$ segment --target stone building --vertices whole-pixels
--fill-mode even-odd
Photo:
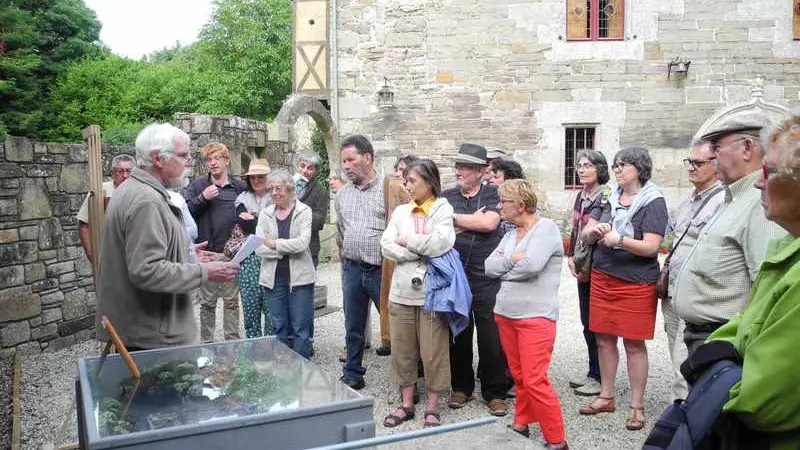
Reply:
[[[552,212],[570,208],[576,183],[573,155],[581,147],[596,148],[610,157],[621,147],[636,145],[650,149],[654,157],[654,180],[664,188],[672,205],[689,186],[680,162],[695,132],[715,110],[751,98],[754,80],[763,76],[763,83],[754,90],[767,101],[790,107],[800,106],[800,41],[796,40],[800,2],[787,0],[351,0],[341,0],[331,9],[330,108],[340,134],[363,133],[373,137],[381,166],[387,169],[398,155],[410,153],[432,157],[443,164],[445,176],[450,179],[452,159],[459,143],[468,141],[503,148],[524,166],[527,176],[538,183]],[[394,94],[393,105],[379,107],[377,95],[384,85]]]

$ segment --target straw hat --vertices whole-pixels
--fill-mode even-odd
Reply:
[[[265,159],[253,159],[250,163],[249,168],[247,173],[243,174],[243,176],[262,175],[268,175],[271,171],[268,161]]]

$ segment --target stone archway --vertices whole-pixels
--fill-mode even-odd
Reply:
[[[274,123],[287,129],[294,125],[297,120],[304,115],[310,116],[314,121],[317,127],[323,135],[323,139],[328,156],[328,160],[331,173],[337,173],[339,165],[339,135],[336,125],[333,121],[329,110],[321,101],[314,97],[304,94],[293,94],[284,102],[279,112],[274,121]]]

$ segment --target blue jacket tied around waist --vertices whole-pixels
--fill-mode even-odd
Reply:
[[[444,313],[447,315],[449,325],[454,337],[464,330],[469,325],[472,299],[472,295],[465,272],[461,263],[459,254],[454,248],[440,256],[428,259],[428,269],[427,273],[428,289],[424,306],[425,310]]]

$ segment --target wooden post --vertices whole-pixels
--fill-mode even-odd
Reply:
[[[105,193],[102,184],[103,175],[101,155],[101,145],[100,128],[96,125],[91,125],[82,130],[83,136],[87,151],[90,184],[89,193],[89,212],[90,240],[94,257],[93,266],[93,271],[96,284],[99,265],[101,234],[105,212]]]

